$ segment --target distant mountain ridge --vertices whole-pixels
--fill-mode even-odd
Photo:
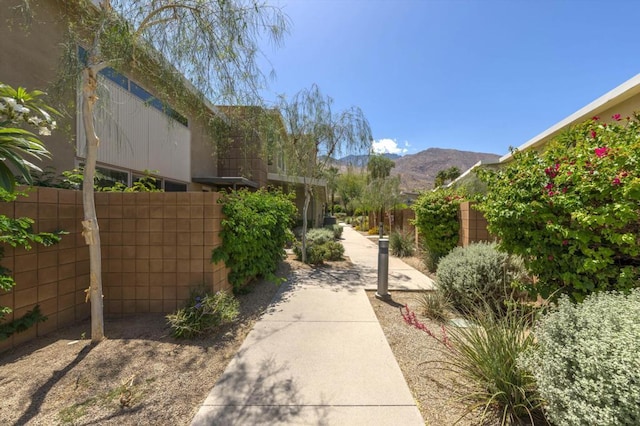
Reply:
[[[336,161],[339,165],[346,166],[366,167],[369,157],[370,156],[364,155],[349,155],[344,157],[337,160]],[[384,153],[386,154],[381,154],[385,157],[395,161],[402,157],[397,154]]]
[[[453,167],[458,167],[462,173],[479,161],[488,163],[497,162],[500,156],[496,154],[438,148],[430,148],[417,153],[401,156],[394,154],[383,154],[395,162],[395,166],[392,170],[392,175],[401,177],[401,189],[405,191],[419,191],[433,188],[435,177],[439,171]],[[336,163],[341,166],[348,166],[365,167],[369,156],[350,155],[337,160]]]

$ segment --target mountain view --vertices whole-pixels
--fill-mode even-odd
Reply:
[[[496,162],[501,155],[468,151],[463,151],[452,149],[431,148],[414,154],[402,156],[395,154],[383,154],[395,162],[395,166],[392,170],[391,175],[401,177],[401,189],[405,191],[417,191],[433,188],[435,177],[439,171],[452,167],[458,167],[462,173],[479,161],[488,162]],[[352,165],[358,167],[366,167],[368,156],[360,156],[350,155],[337,161],[342,166]]]

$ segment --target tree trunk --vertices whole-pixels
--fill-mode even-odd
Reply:
[[[303,263],[306,263],[306,257],[307,242],[306,237],[308,222],[307,216],[308,212],[308,208],[311,200],[312,191],[311,190],[310,185],[305,183],[305,196],[303,208],[303,217],[302,238],[301,242],[302,246],[302,259]]]
[[[330,209],[332,217],[334,214],[334,207],[335,203],[334,196],[334,191],[331,191],[331,209]]]
[[[90,280],[86,298],[91,301],[91,339],[92,343],[100,342],[104,337],[103,302],[101,271],[101,250],[99,229],[96,212],[94,196],[94,180],[99,142],[99,139],[95,132],[93,117],[94,107],[97,100],[97,74],[93,69],[88,68],[83,71],[82,105],[83,123],[86,136],[86,156],[83,175],[83,200],[84,220],[82,221],[83,229],[82,233],[89,248],[90,260]]]

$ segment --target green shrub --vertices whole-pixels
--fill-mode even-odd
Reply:
[[[334,233],[332,229],[326,228],[313,228],[308,231],[306,237],[308,243],[321,245],[325,243],[334,239]]]
[[[544,398],[547,415],[552,422],[559,425],[592,425],[607,426],[640,424],[640,321],[640,290],[635,289],[628,295],[617,293],[601,293],[587,296],[581,304],[573,304],[565,296],[560,299],[557,308],[540,319],[535,330],[538,345],[522,356],[521,363],[530,370],[537,381],[540,394]]]
[[[416,298],[421,314],[429,318],[439,321],[445,321],[449,316],[449,312],[452,307],[450,300],[440,291],[422,291]]]
[[[331,230],[333,233],[333,238],[336,239],[340,239],[342,235],[343,231],[343,227],[337,224],[333,224],[335,225],[326,225],[325,228]]]
[[[478,174],[488,185],[488,194],[479,207],[488,221],[490,231],[499,237],[505,250],[522,256],[531,272],[539,278],[539,282],[529,288],[532,293],[538,292],[545,298],[553,294],[566,294],[578,302],[590,293],[605,290],[625,291],[640,284],[640,207],[640,122],[637,116],[609,124],[593,119],[570,129],[551,142],[543,153],[533,151],[513,152],[513,161],[498,171],[483,170]]]
[[[344,253],[344,247],[340,242],[336,241],[330,241],[322,245],[324,252],[325,256],[325,260],[333,261],[342,260]]]
[[[166,317],[171,329],[172,335],[177,338],[192,338],[210,331],[223,324],[231,322],[236,319],[239,313],[239,302],[231,295],[224,292],[218,292],[214,294],[198,293],[193,292],[185,307]]]
[[[457,246],[459,238],[459,230],[458,207],[463,198],[462,196],[449,189],[439,189],[435,191],[423,192],[412,206],[416,216],[414,223],[418,230],[422,242],[425,264],[430,270],[435,271],[438,266],[439,260]]]
[[[472,312],[478,308],[484,309],[486,305],[496,313],[504,312],[506,308],[505,302],[511,300],[514,290],[513,284],[522,281],[526,273],[521,262],[511,260],[508,254],[498,251],[495,243],[475,243],[465,247],[457,247],[440,260],[436,282],[438,287],[452,302],[456,308],[464,312]]]
[[[395,231],[390,233],[389,240],[389,245],[392,255],[400,257],[411,257],[414,253],[415,243],[415,239],[413,233],[407,233],[399,231]]]
[[[334,241],[334,238],[338,238],[342,233],[342,228],[338,225],[332,225],[324,228],[315,228],[308,231],[306,237],[307,248],[306,259],[308,264],[320,264],[326,261],[341,260],[344,253],[344,248],[340,242]],[[292,249],[298,260],[302,260],[302,250],[301,243],[297,242]]]
[[[267,191],[262,189],[254,192],[246,190],[235,191],[228,194],[219,201],[224,204],[222,210],[226,217],[222,222],[222,245],[213,250],[212,262],[224,261],[226,266],[230,268],[229,280],[236,292],[240,291],[253,277],[262,276],[276,280],[274,273],[279,263],[285,256],[284,246],[294,238],[290,228],[294,223],[296,211],[291,195],[286,195],[279,191]]]
[[[461,387],[462,399],[467,405],[466,415],[482,409],[481,424],[489,411],[498,415],[501,424],[544,424],[544,417],[541,410],[541,401],[534,378],[524,369],[517,365],[518,357],[534,345],[534,340],[528,329],[529,319],[512,310],[499,317],[488,311],[472,318],[474,325],[467,327],[457,327],[449,328],[451,347],[448,365],[452,370],[468,380],[470,387]]]
[[[306,257],[307,263],[316,265],[321,264],[325,261],[334,261],[343,259],[344,249],[343,245],[339,242],[331,240],[323,240],[323,239],[318,242],[310,240],[307,241],[307,255]],[[294,244],[293,250],[297,260],[302,260],[302,252],[301,243]]]

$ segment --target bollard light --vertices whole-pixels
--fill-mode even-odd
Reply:
[[[379,242],[378,269],[378,282],[377,291],[375,296],[380,299],[390,299],[390,296],[388,292],[388,275],[389,253],[389,239],[380,239]]]

